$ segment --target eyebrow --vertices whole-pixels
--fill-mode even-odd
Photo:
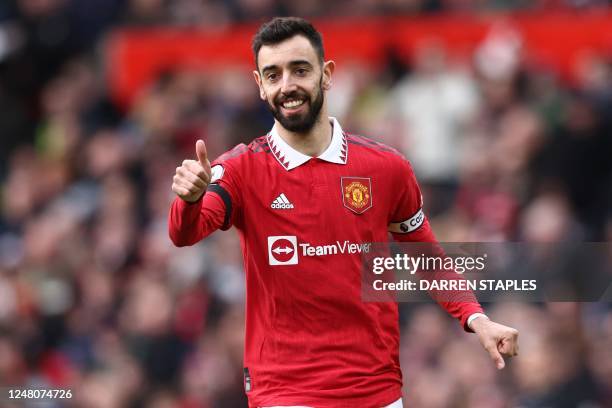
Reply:
[[[289,66],[293,67],[303,65],[313,66],[312,65],[309,61],[305,60],[294,60],[289,62]],[[267,65],[262,68],[261,72],[264,73],[271,70],[278,69],[278,65]]]

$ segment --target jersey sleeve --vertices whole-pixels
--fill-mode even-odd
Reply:
[[[192,245],[205,238],[218,229],[225,230],[229,229],[237,220],[241,206],[240,183],[240,176],[238,168],[234,163],[224,162],[221,158],[211,163],[211,181],[204,195],[197,202],[189,203],[178,197],[175,198],[171,206],[168,223],[170,239],[177,246],[183,246]]]
[[[394,184],[398,189],[397,199],[394,205],[391,209],[390,220],[388,227],[389,232],[393,234],[394,238],[400,241],[425,242],[435,242],[435,238],[432,234],[423,211],[423,201],[421,191],[411,166],[407,160],[401,159],[394,180]]]
[[[171,206],[168,223],[169,231],[169,235],[173,243],[177,246],[186,246],[195,244],[223,226],[225,215],[225,206],[223,202],[217,195],[206,193],[201,199],[193,203],[189,203],[176,196]]]
[[[211,164],[211,182],[207,189],[207,194],[215,195],[221,199],[224,205],[225,210],[223,223],[220,229],[227,230],[238,221],[239,215],[242,207],[241,182],[241,173],[239,163],[232,161],[224,161],[220,158]]]
[[[388,229],[396,242],[419,242],[432,243],[432,250],[436,256],[444,256],[444,251],[438,243],[423,210],[423,201],[421,191],[411,166],[407,160],[402,159],[399,166],[399,172],[394,184],[398,186],[398,200],[391,209],[390,220]],[[465,331],[472,331],[467,324],[469,317],[475,313],[483,313],[483,310],[472,291],[455,291],[451,293],[446,292],[442,294],[429,292],[432,298],[452,316],[458,319]],[[437,272],[434,279],[463,279],[462,275],[452,272]],[[422,272],[420,278],[431,279],[431,277],[424,276]]]

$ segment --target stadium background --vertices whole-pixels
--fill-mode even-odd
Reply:
[[[74,407],[243,407],[242,368],[244,286],[240,248],[235,232],[221,233],[192,248],[174,249],[167,237],[167,214],[172,195],[169,185],[177,163],[194,155],[194,140],[204,138],[213,157],[235,144],[265,133],[272,121],[258,97],[250,73],[249,40],[258,24],[273,15],[298,15],[315,19],[328,41],[328,56],[340,62],[329,97],[331,110],[347,130],[382,140],[402,150],[413,163],[424,190],[426,210],[441,241],[612,241],[612,11],[607,0],[362,0],[358,1],[206,0],[2,0],[0,12],[0,385],[70,387],[75,391]],[[521,355],[499,374],[474,336],[467,335],[435,305],[403,305],[401,354],[407,407],[605,407],[612,402],[612,312],[608,304],[571,303],[539,304],[504,303],[487,307],[490,316],[521,331]]]

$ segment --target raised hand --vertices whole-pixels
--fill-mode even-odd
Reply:
[[[207,187],[210,182],[211,174],[211,167],[207,156],[207,152],[205,144],[202,140],[198,140],[195,147],[197,160],[184,160],[181,166],[176,168],[176,172],[173,178],[172,190],[177,196],[186,201],[191,203],[199,200],[205,192]]]

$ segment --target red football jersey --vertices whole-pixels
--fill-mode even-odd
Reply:
[[[398,309],[396,303],[368,303],[361,300],[361,253],[368,243],[389,241],[389,231],[395,239],[405,241],[436,242],[428,222],[423,215],[421,193],[409,163],[395,150],[369,139],[344,133],[336,119],[330,118],[333,125],[332,141],[326,151],[317,158],[307,156],[290,147],[273,128],[270,133],[251,142],[249,146],[239,145],[212,163],[212,181],[205,196],[197,203],[189,204],[178,198],[174,201],[170,215],[170,234],[176,245],[191,245],[217,229],[227,229],[233,224],[240,233],[246,276],[245,388],[251,406],[303,405],[317,407],[381,407],[400,399],[402,380],[399,362],[399,334]],[[474,298],[474,302],[441,304],[464,325],[471,314],[483,311]]]

